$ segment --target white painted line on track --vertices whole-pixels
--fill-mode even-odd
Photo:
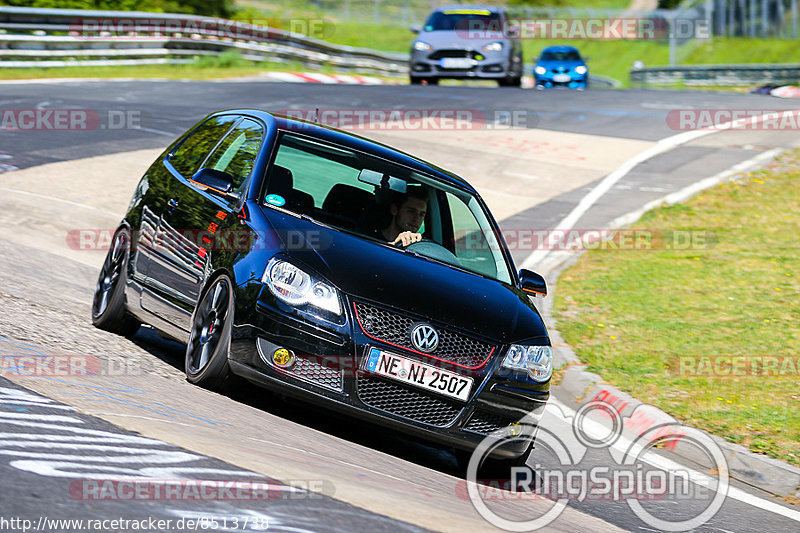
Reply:
[[[639,208],[616,218],[607,224],[607,229],[611,230],[626,226],[635,222],[646,212],[663,204],[670,205],[682,202],[696,194],[720,183],[724,180],[736,174],[757,166],[782,152],[782,149],[773,149],[759,154],[745,161],[739,163],[713,176],[703,179],[684,188],[651,201]],[[575,254],[581,247],[574,249],[558,249],[545,256],[537,263],[536,267],[540,272],[549,273]],[[570,243],[560,243],[565,246]]]
[[[683,132],[660,140],[652,147],[634,156],[604,178],[591,191],[585,195],[567,216],[553,228],[563,231],[571,230],[581,217],[609,190],[639,164],[688,142],[716,132],[734,130],[746,125],[752,125],[765,119],[764,115],[729,121],[718,125],[712,129],[706,129]],[[521,267],[531,269],[542,262],[547,256],[559,237],[557,232],[551,232],[544,247],[531,253],[523,262]]]
[[[527,195],[515,193],[510,193],[502,191],[492,189],[484,187],[481,187],[483,197],[488,193],[492,194],[506,197],[511,198],[540,198],[536,195]]]
[[[422,487],[425,487],[425,485],[403,478],[392,475],[385,472],[352,462],[347,461],[339,458],[319,453],[309,449],[302,449],[295,446],[288,445],[278,442],[260,438],[252,437],[246,437],[250,440],[263,444],[265,443],[275,447],[278,447],[293,451],[301,451],[306,454],[324,459],[331,462],[335,462],[348,467],[352,467],[360,471],[366,471],[374,474],[383,477]]]
[[[610,229],[615,229],[633,223],[648,211],[663,204],[670,205],[685,201],[694,195],[706,189],[713,187],[728,178],[745,171],[775,157],[784,150],[778,148],[763,152],[745,161],[739,163],[717,174],[694,183],[678,191],[666,195],[644,204],[641,208],[616,218],[608,224]]]
[[[38,84],[55,84],[70,83],[93,82],[121,82],[144,81],[157,81],[161,82],[168,81],[176,81],[165,78],[90,78],[44,78],[30,79],[8,80],[0,80],[0,85],[28,85],[33,83]]]
[[[579,219],[609,190],[639,164],[645,161],[670,150],[680,145],[713,132],[713,130],[700,130],[680,133],[658,141],[656,145],[634,156],[604,178],[590,192],[586,194],[567,216],[553,228],[564,231],[572,229]],[[549,248],[554,245],[555,232],[551,232],[548,238],[548,242],[545,247],[530,254],[522,263],[522,268],[531,268],[541,262],[549,253]]]
[[[179,136],[181,132],[176,133],[164,131],[156,129],[144,127],[134,127],[133,129],[144,131],[157,134],[171,137],[175,138]]]
[[[503,174],[533,181],[537,181],[541,180],[550,181],[550,178],[544,178],[541,176],[511,171],[503,171]]]
[[[800,522],[800,511],[796,511],[753,495],[730,485],[727,488],[727,495],[732,498],[744,503],[781,516]],[[643,461],[658,469],[666,471],[674,471],[689,470],[687,466],[652,452],[648,452],[638,457]],[[599,441],[603,440],[608,434],[608,428],[604,425],[584,417],[581,423],[581,428]],[[692,475],[691,481],[717,492],[716,482],[713,477],[695,470],[690,470]],[[566,416],[574,418],[578,413],[552,396],[548,401],[548,404],[555,404]],[[612,446],[620,452],[625,453],[630,450],[632,442],[621,435]],[[564,420],[567,425],[570,421]]]
[[[109,211],[84,204],[46,195],[15,189],[0,187],[0,191],[35,197],[48,200],[55,202],[100,212],[117,218],[120,215],[117,213],[113,213]]]

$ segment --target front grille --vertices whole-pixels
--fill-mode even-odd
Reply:
[[[354,303],[359,324],[364,332],[373,338],[417,352],[410,341],[410,330],[419,320],[391,311],[362,303]],[[468,368],[476,368],[482,366],[488,359],[494,349],[492,345],[461,334],[437,327],[439,342],[437,348],[428,355]]]
[[[435,51],[429,55],[429,60],[437,60],[443,58],[466,58],[475,59],[476,53],[470,50],[456,49],[444,49]]]
[[[359,376],[357,380],[359,398],[366,404],[383,411],[419,422],[436,426],[446,426],[453,422],[461,411],[461,405],[456,401],[433,395],[420,391],[416,391],[390,381],[377,378]]]
[[[461,72],[469,72],[476,71],[478,67],[474,65],[468,68],[447,68],[437,65],[436,67],[437,71],[442,72],[452,72],[456,71]]]
[[[518,420],[511,417],[500,415],[486,411],[480,410],[476,410],[466,425],[465,429],[487,435],[495,431],[504,429]]]
[[[302,356],[296,356],[296,364],[287,372],[297,377],[314,383],[324,387],[340,391],[342,390],[342,379],[340,370],[334,368],[330,368],[319,363],[305,358]]]

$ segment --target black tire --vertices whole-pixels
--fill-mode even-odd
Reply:
[[[111,332],[126,336],[131,336],[138,330],[141,324],[128,314],[125,303],[125,290],[127,271],[127,266],[130,250],[130,231],[126,228],[121,228],[115,234],[110,248],[100,272],[93,297],[92,308],[92,322],[95,327]]]
[[[508,77],[506,78],[498,79],[498,86],[503,87],[521,87],[521,77]]]
[[[417,85],[421,84],[422,78],[413,76],[410,76],[409,79],[409,83],[412,85]]]
[[[234,309],[233,286],[228,276],[220,275],[211,282],[203,292],[192,316],[190,337],[187,344],[185,360],[185,372],[189,382],[206,388],[220,390],[230,382],[231,376],[228,360]]]

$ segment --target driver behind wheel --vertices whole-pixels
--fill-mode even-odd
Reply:
[[[422,186],[408,186],[405,194],[399,194],[394,196],[389,207],[392,218],[388,226],[384,228],[377,228],[373,231],[375,236],[385,240],[392,244],[400,244],[404,247],[422,240],[422,236],[419,231],[427,212],[428,191]]]

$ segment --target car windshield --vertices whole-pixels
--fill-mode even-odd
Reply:
[[[544,61],[581,61],[581,58],[578,52],[574,50],[569,51],[546,51],[542,53],[541,60]]]
[[[457,9],[456,10],[438,11],[431,14],[424,27],[424,31],[485,30],[492,30],[496,31],[501,29],[500,22],[500,15],[486,10],[479,10]]]
[[[507,283],[512,283],[511,269],[498,243],[488,214],[473,194],[401,165],[347,148],[293,133],[282,131],[274,160],[268,171],[266,191],[262,203],[280,207],[358,236],[388,244],[395,236],[391,234],[406,210],[408,217],[419,217],[412,223],[423,236],[423,241],[403,249],[411,252]]]

